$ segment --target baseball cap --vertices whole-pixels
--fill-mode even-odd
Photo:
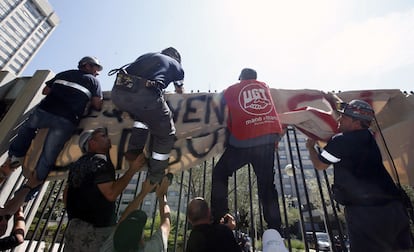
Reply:
[[[288,252],[288,251],[283,241],[283,239],[277,230],[273,229],[267,229],[263,234],[263,252]]]
[[[129,251],[134,249],[138,249],[140,240],[142,236],[145,225],[147,220],[147,216],[145,212],[141,210],[135,210],[129,214],[127,218],[120,223],[118,225],[114,234],[113,242],[114,247],[116,251]]]
[[[78,63],[78,68],[79,68],[86,64],[90,64],[98,66],[98,70],[101,71],[102,71],[103,67],[102,66],[99,62],[99,61],[96,57],[90,56],[86,56],[82,58]]]
[[[257,79],[257,73],[254,69],[248,68],[243,68],[239,76],[239,80],[244,80]]]
[[[88,152],[88,142],[91,138],[93,134],[94,130],[89,130],[82,132],[79,138],[79,140],[78,144],[82,152],[84,153]]]
[[[89,152],[88,151],[88,142],[91,138],[95,132],[100,131],[106,132],[104,133],[107,134],[107,132],[106,128],[97,128],[93,130],[87,130],[81,133],[80,137],[79,135],[79,140],[78,144],[82,152],[83,153]]]
[[[362,100],[353,100],[348,103],[338,103],[337,106],[337,111],[342,114],[364,121],[371,122],[374,118],[375,114],[373,108],[366,102]]]
[[[177,50],[173,47],[169,47],[167,48],[162,50],[161,53],[162,54],[169,56],[175,59],[176,60],[180,63],[181,63],[181,56]]]

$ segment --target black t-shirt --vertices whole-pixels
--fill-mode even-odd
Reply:
[[[79,124],[78,123],[85,110],[87,104],[92,97],[102,97],[102,93],[100,84],[97,78],[91,74],[78,70],[69,70],[57,74],[54,78],[46,82],[46,85],[51,89],[49,94],[40,102],[39,107],[46,111],[63,117],[71,121],[75,124]]]
[[[186,252],[209,252],[213,251],[218,252],[240,252],[241,250],[240,246],[236,242],[233,232],[226,226],[222,224],[203,224],[194,226],[188,240]]]
[[[69,219],[77,218],[92,224],[96,227],[103,227],[110,226],[115,224],[115,202],[108,201],[100,191],[97,185],[115,180],[115,170],[110,160],[107,161],[103,155],[86,154],[77,161],[69,166],[68,188],[67,197],[67,210]]]
[[[319,156],[320,160],[325,163],[334,165],[334,184],[344,188],[355,197],[362,195],[398,195],[398,191],[396,186],[383,164],[381,154],[375,139],[370,130],[365,129],[355,131],[342,133],[335,135],[327,144],[322,152]]]

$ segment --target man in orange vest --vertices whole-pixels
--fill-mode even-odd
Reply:
[[[275,229],[281,232],[281,220],[278,199],[278,194],[274,182],[274,161],[275,149],[278,143],[282,129],[277,112],[275,108],[269,88],[266,83],[257,81],[257,74],[255,70],[248,68],[242,70],[239,78],[240,82],[233,85],[226,89],[223,94],[228,110],[228,114],[227,129],[229,134],[226,149],[217,164],[213,170],[211,205],[214,222],[218,223],[221,217],[228,213],[228,179],[237,170],[245,165],[250,164],[252,165],[258,180],[258,194],[263,206],[263,212],[265,220],[269,228]]]

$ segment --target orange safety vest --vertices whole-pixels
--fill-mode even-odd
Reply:
[[[266,83],[253,80],[242,80],[241,82],[231,86],[224,91],[224,98],[228,107],[229,114],[227,124],[228,129],[235,138],[239,140],[245,140],[273,133],[281,133],[282,129],[278,115],[269,89]]]

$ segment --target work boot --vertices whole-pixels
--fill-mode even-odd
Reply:
[[[163,170],[155,172],[150,172],[149,170],[147,177],[150,180],[151,184],[157,184],[161,183],[162,180],[165,174],[165,171]]]
[[[19,157],[11,156],[10,158],[9,156],[3,164],[2,167],[4,166],[8,166],[9,168],[14,170],[15,169],[21,166],[23,162],[24,158],[25,157]]]
[[[173,178],[173,174],[172,173],[169,173],[165,174],[163,177],[162,175],[161,181],[160,179],[158,183],[159,185],[161,184],[164,177],[167,177],[169,182],[169,185],[173,184],[172,183]],[[152,182],[148,174],[147,178],[150,179],[150,183],[152,184],[156,184]],[[149,193],[152,193],[156,191],[156,187],[154,187],[154,189]]]
[[[13,156],[12,157],[8,157],[5,161],[1,166],[0,173],[0,182],[9,177],[14,171],[17,168],[21,165],[23,161],[23,157],[21,158],[17,158]]]

